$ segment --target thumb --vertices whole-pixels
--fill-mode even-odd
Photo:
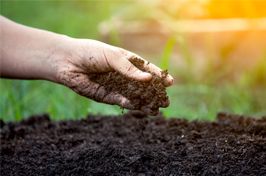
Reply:
[[[122,56],[124,57],[117,58],[115,62],[115,63],[112,64],[114,70],[119,72],[123,75],[129,78],[139,81],[147,81],[151,80],[152,76],[151,74],[146,72],[142,71],[135,66],[130,62],[126,56]]]

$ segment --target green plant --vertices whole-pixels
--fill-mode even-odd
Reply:
[[[240,80],[241,83],[247,86],[253,87],[266,87],[266,50],[264,53],[257,63],[254,67],[247,71],[243,74],[241,79]]]
[[[169,69],[170,59],[174,49],[175,43],[176,45],[176,41],[175,37],[170,37],[167,41],[163,50],[163,51],[160,61],[161,59],[160,65],[160,69],[161,67],[164,71],[165,70]]]

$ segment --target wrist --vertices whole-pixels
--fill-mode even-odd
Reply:
[[[71,49],[69,45],[70,45],[72,38],[64,35],[56,34],[56,36],[51,41],[51,45],[49,45],[48,52],[44,57],[45,72],[42,76],[42,79],[48,80],[54,82],[59,83],[58,75],[63,66],[64,67],[65,67],[67,58],[70,54],[69,53],[70,49]]]

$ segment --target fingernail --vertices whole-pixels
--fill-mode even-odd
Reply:
[[[165,78],[164,84],[165,82],[165,86],[169,86],[173,85],[174,81],[173,77],[169,75],[168,76],[166,80]]]

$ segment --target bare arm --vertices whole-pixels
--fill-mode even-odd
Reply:
[[[56,69],[53,63],[53,55],[60,54],[60,52],[64,52],[60,48],[59,44],[61,43],[62,39],[66,38],[65,36],[46,31],[24,26],[13,22],[1,16],[0,17],[1,35],[0,40],[1,44],[0,48],[1,53],[0,58],[0,71],[1,77],[21,79],[46,79],[55,81]],[[57,50],[57,53],[54,51]]]

